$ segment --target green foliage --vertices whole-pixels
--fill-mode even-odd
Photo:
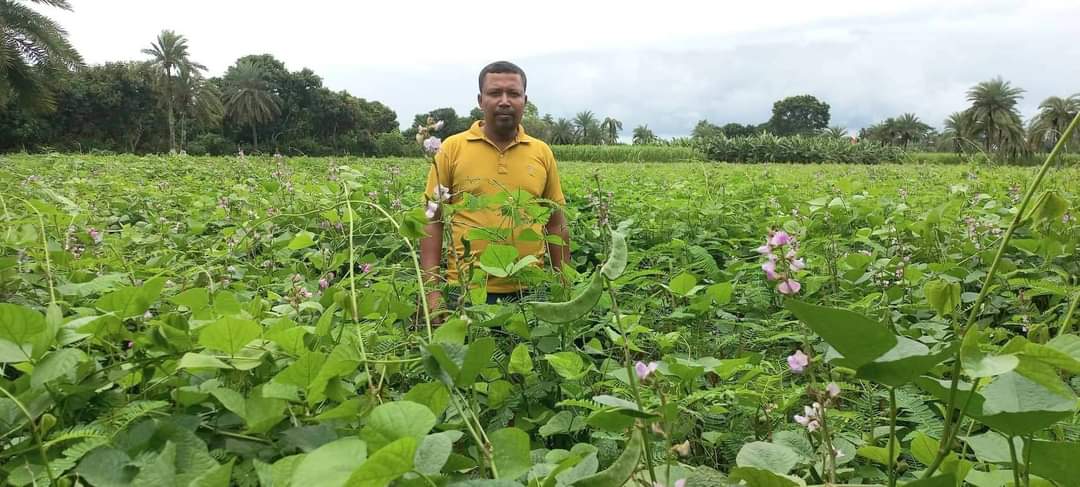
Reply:
[[[700,140],[700,149],[710,160],[728,162],[764,163],[768,162],[789,163],[817,163],[824,162],[866,164],[895,163],[904,161],[905,152],[900,148],[865,142],[854,143],[850,140],[826,137],[804,135],[790,136],[778,136],[770,134],[763,134],[754,136],[730,138],[723,136]]]
[[[799,95],[785,98],[774,103],[772,110],[772,116],[766,125],[770,131],[780,136],[801,135],[808,135],[813,134],[827,127],[830,119],[829,105],[810,95]]]

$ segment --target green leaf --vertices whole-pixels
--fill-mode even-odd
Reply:
[[[16,345],[31,344],[37,335],[46,329],[46,324],[44,316],[35,310],[12,304],[0,303],[0,340],[4,340]]]
[[[303,457],[296,466],[291,479],[291,485],[306,487],[341,487],[349,480],[354,471],[364,463],[367,456],[367,446],[364,441],[353,437],[347,437],[325,444]]]
[[[1069,207],[1069,202],[1052,190],[1048,190],[1042,194],[1024,218],[1025,221],[1032,220],[1038,224],[1048,221],[1056,221],[1061,219]]]
[[[932,463],[938,452],[940,445],[939,440],[931,437],[920,431],[916,431],[913,436],[911,443],[910,450],[913,457],[921,463],[928,465]]]
[[[961,362],[965,373],[971,378],[990,377],[1000,375],[1013,370],[1019,365],[1019,358],[1012,354],[1002,355],[990,355],[983,352],[980,346],[985,340],[986,333],[976,329],[970,329],[964,338],[960,353]]]
[[[1031,472],[1043,478],[1057,482],[1061,485],[1075,485],[1080,476],[1080,443],[1074,442],[1058,442],[1039,440],[1034,440],[1030,446]],[[1023,456],[1028,457],[1027,452]]]
[[[426,475],[433,475],[439,473],[449,458],[452,452],[455,439],[460,437],[461,433],[457,431],[447,431],[441,433],[431,434],[424,437],[416,451],[413,462],[417,471]]]
[[[396,401],[382,404],[374,409],[368,417],[366,424],[360,433],[360,437],[365,440],[373,451],[377,451],[384,446],[398,439],[406,437],[420,438],[426,435],[436,423],[436,417],[429,408],[420,404],[408,401]]]
[[[160,453],[144,463],[138,474],[132,481],[132,485],[174,485],[176,478],[176,446],[172,441],[167,441]]]
[[[903,336],[896,336],[897,344],[885,354],[862,366],[857,369],[857,376],[892,387],[898,387],[910,382],[931,368],[952,355],[954,349],[950,346],[934,354],[930,353],[928,348],[921,343]]]
[[[698,281],[694,275],[684,272],[671,279],[668,285],[668,289],[673,293],[682,296],[686,296],[690,295],[697,285]]]
[[[599,271],[593,274],[589,285],[584,291],[576,296],[570,301],[558,303],[540,302],[532,302],[528,303],[536,317],[543,321],[551,323],[565,323],[573,321],[587,314],[598,303],[603,291],[603,276]]]
[[[467,322],[462,319],[452,319],[438,327],[434,332],[433,343],[445,343],[464,344],[467,332]]]
[[[1072,415],[1076,404],[1075,397],[1066,396],[1053,392],[1041,385],[1013,371],[999,376],[981,392],[985,400],[982,406],[982,414],[987,418],[1000,419],[1000,424],[987,424],[1007,434],[1016,436],[1029,434],[1042,429]]]
[[[942,280],[928,281],[924,287],[924,292],[931,306],[939,315],[944,316],[952,314],[961,301],[961,294],[962,288],[959,282],[950,282]]]
[[[571,484],[576,487],[620,487],[625,486],[638,466],[642,452],[643,442],[639,431],[635,429],[624,450],[616,460],[606,469],[593,475],[581,479]]]
[[[205,288],[193,288],[184,291],[168,299],[179,306],[186,306],[192,313],[200,311],[209,307],[209,291]]]
[[[450,393],[445,385],[439,382],[432,382],[418,384],[414,386],[404,395],[403,400],[410,401],[423,405],[429,408],[435,416],[439,416],[445,411],[449,404]]]
[[[371,457],[352,473],[345,485],[349,487],[385,487],[398,478],[413,470],[413,463],[418,441],[416,437],[402,437],[374,452]]]
[[[947,474],[938,475],[930,478],[917,480],[903,484],[903,487],[957,487],[957,480],[953,473],[945,473]]]
[[[188,352],[178,361],[177,368],[180,369],[228,369],[232,368],[230,365],[215,357],[199,353]]]
[[[737,482],[744,482],[745,486],[760,487],[805,487],[805,482],[796,477],[791,477],[774,473],[768,470],[754,467],[739,467],[732,470],[728,476],[729,480]]]
[[[326,360],[326,354],[319,352],[308,352],[301,355],[299,359],[284,369],[274,377],[273,381],[285,384],[290,384],[302,389],[307,389],[310,384],[313,383]]]
[[[509,368],[509,373],[527,376],[531,374],[533,370],[533,365],[529,347],[523,343],[517,345],[513,350],[510,357]]]
[[[191,487],[229,487],[232,470],[235,459],[231,459],[228,463],[216,466],[195,478],[189,485]]]
[[[798,453],[784,445],[757,441],[744,444],[737,454],[736,461],[739,467],[756,467],[780,474],[786,474],[800,462],[801,458]]]
[[[587,371],[584,367],[584,362],[581,356],[575,352],[566,351],[553,354],[547,354],[544,358],[561,377],[570,380],[575,380],[583,376]]]
[[[857,313],[842,309],[813,305],[789,298],[785,304],[795,315],[844,357],[835,361],[843,366],[856,369],[887,353],[897,345],[897,338],[885,327]]]
[[[256,322],[231,316],[225,316],[201,329],[198,342],[205,347],[224,352],[230,355],[234,355],[254,339],[260,336],[262,329]]]
[[[131,458],[121,450],[105,446],[90,451],[79,463],[74,471],[91,485],[103,487],[126,487],[130,485],[137,472],[135,467],[129,466]]]
[[[462,365],[458,374],[454,381],[455,385],[462,388],[467,388],[473,384],[482,368],[486,367],[490,361],[496,347],[495,340],[491,337],[483,337],[469,344]]]
[[[531,468],[530,449],[530,442],[528,434],[517,428],[502,428],[489,434],[492,450],[494,464],[499,473],[499,476],[508,479],[515,479],[523,475]]]
[[[301,231],[292,238],[288,245],[288,249],[293,250],[297,250],[309,247],[315,244],[314,233],[307,231]]]
[[[969,445],[979,461],[990,463],[1001,463],[1006,464],[1011,463],[1011,456],[1007,438],[998,432],[989,431],[983,434],[959,438]],[[1020,438],[1013,438],[1014,445],[1018,452],[1022,452],[1024,448],[1024,441]]]
[[[894,445],[892,458],[890,460],[888,447],[868,446],[861,446],[857,451],[858,455],[871,460],[882,465],[887,466],[895,463],[901,452],[901,448],[898,442],[894,438],[893,443]]]
[[[624,234],[614,230],[611,234],[611,251],[607,260],[603,265],[600,272],[610,280],[614,280],[623,274],[627,265],[627,257],[628,253],[626,239]]]
[[[509,276],[519,254],[518,250],[513,246],[497,244],[490,244],[484,250],[480,257],[479,262],[480,267],[486,272],[491,275],[499,277],[505,277]]]
[[[78,349],[64,348],[50,353],[40,362],[35,367],[31,376],[31,383],[32,387],[37,388],[58,378],[66,376],[70,379],[74,381],[77,365],[89,359],[85,353]]]

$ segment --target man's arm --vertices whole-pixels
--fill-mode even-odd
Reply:
[[[563,245],[557,245],[549,242],[547,245],[553,268],[558,272],[561,272],[563,264],[570,264],[570,237],[568,227],[564,213],[561,209],[556,208],[545,227],[547,235],[558,235],[563,241]]]
[[[439,309],[441,302],[441,292],[438,287],[440,278],[442,250],[443,224],[438,210],[431,223],[425,225],[425,231],[428,235],[420,240],[420,263],[424,279],[425,287],[428,291],[427,297],[429,312]],[[432,323],[441,323],[441,317],[432,316]]]

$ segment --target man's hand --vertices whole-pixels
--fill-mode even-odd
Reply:
[[[443,322],[443,316],[441,312],[442,308],[442,292],[438,290],[428,292],[426,297],[427,299],[428,311],[432,325],[441,325]]]

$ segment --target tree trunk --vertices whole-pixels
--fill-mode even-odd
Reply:
[[[180,151],[183,151],[186,144],[186,114],[182,114],[180,122],[180,143],[179,147]]]
[[[252,122],[251,126],[252,130],[253,142],[253,153],[258,150],[258,143],[256,126],[254,122]]]
[[[167,71],[166,76],[166,100],[168,115],[168,125],[170,145],[170,153],[176,153],[175,121],[171,83],[171,78]]]

